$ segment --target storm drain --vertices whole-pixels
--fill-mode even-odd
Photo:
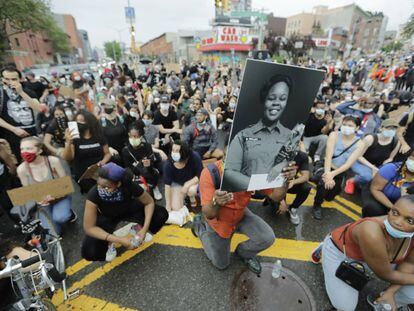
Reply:
[[[282,271],[281,276],[277,279],[272,278],[272,271],[273,263],[262,263],[262,274],[258,276],[248,270],[244,269],[236,275],[233,281],[230,298],[232,311],[267,311],[316,311],[316,305],[312,293],[304,282],[294,273],[290,270],[284,267]]]

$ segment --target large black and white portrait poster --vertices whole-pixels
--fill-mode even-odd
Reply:
[[[262,190],[279,187],[285,182],[280,172],[296,155],[303,132],[305,123],[308,117],[316,95],[324,76],[323,71],[256,60],[248,59],[246,65],[237,106],[231,131],[221,188],[223,190],[232,192]]]

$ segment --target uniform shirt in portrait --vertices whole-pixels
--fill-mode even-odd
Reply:
[[[275,160],[282,147],[288,143],[291,131],[278,122],[270,127],[265,126],[261,119],[259,122],[237,133],[230,145],[226,161],[226,169],[240,172],[246,176],[250,176],[253,174],[268,174],[271,168],[275,166]]]
[[[237,192],[233,193],[233,200],[227,204],[220,207],[217,217],[206,221],[221,238],[230,238],[235,231],[239,222],[243,219],[245,209],[248,205],[251,197],[251,192]],[[201,173],[199,186],[201,205],[203,206],[211,203],[216,189],[209,170],[205,167]],[[214,163],[218,168],[219,173],[221,178],[222,172],[222,161],[218,161]],[[268,189],[260,192],[267,195],[271,195],[272,189]]]
[[[98,194],[97,185],[96,185],[90,189],[86,199],[97,205],[98,213],[106,217],[114,219],[123,217],[126,214],[128,214],[129,209],[133,208],[134,205],[138,204],[143,205],[137,200],[144,192],[143,188],[137,183],[133,182],[126,186],[121,186],[120,189],[122,193],[123,199],[122,201],[115,201],[117,202],[107,201],[103,200]]]
[[[314,137],[322,134],[321,131],[323,127],[327,124],[325,118],[319,119],[316,117],[314,113],[311,113],[306,123],[304,131],[304,137]]]
[[[2,109],[0,117],[5,121],[11,125],[15,127],[23,129],[28,132],[30,136],[36,135],[36,129],[35,116],[33,110],[25,100],[19,95],[15,97],[9,97],[8,90],[3,90],[3,98]],[[27,89],[22,89],[28,96],[32,98],[36,98],[36,95],[32,91]]]
[[[154,120],[153,124],[156,125],[161,125],[166,129],[172,129],[174,121],[177,121],[178,119],[177,113],[171,108],[170,108],[167,116],[165,116],[159,111],[161,110],[157,110],[154,115]],[[160,133],[160,138],[164,138],[165,134]]]
[[[104,145],[107,145],[107,141],[105,139],[99,140],[95,138],[91,138],[87,139],[83,138],[73,140],[75,150],[74,155],[73,167],[75,175],[77,178],[81,177],[88,167],[92,165],[97,163],[102,160],[104,155],[103,148]]]

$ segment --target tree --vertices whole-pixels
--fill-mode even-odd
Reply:
[[[400,41],[394,41],[396,42],[392,42],[385,46],[381,48],[382,51],[388,53],[390,53],[392,51],[397,51],[402,49],[403,45]]]
[[[105,42],[104,44],[105,52],[107,56],[112,58],[113,60],[118,61],[121,59],[121,55],[122,55],[120,43],[116,41],[111,41],[109,42]]]
[[[9,49],[9,38],[14,35],[28,31],[35,33],[43,32],[47,34],[57,52],[68,52],[69,48],[68,37],[57,25],[53,18],[50,8],[48,0],[13,0],[12,3],[8,0],[0,0],[0,57],[5,54],[5,50]]]
[[[414,12],[409,18],[409,19],[405,25],[403,29],[403,33],[402,33],[405,38],[411,38],[414,34]]]

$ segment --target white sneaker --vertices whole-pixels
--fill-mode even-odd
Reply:
[[[135,224],[137,225],[132,226],[129,233],[132,235],[137,235],[138,233],[142,228],[143,227],[139,224]],[[153,239],[153,235],[151,233],[147,232],[144,239],[144,242],[149,242]]]
[[[155,200],[157,201],[162,200],[163,197],[157,185],[153,190]]]
[[[320,156],[318,155],[314,155],[314,162],[316,162],[320,161]]]
[[[300,218],[297,211],[297,208],[293,208],[289,209],[290,218],[290,222],[295,225],[298,225],[300,222]]]
[[[108,249],[106,253],[106,258],[104,259],[108,262],[110,262],[116,258],[117,254],[116,248],[115,247],[113,243],[109,243],[108,245]]]

